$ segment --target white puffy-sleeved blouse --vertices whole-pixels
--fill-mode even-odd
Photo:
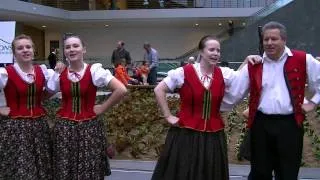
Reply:
[[[100,63],[96,63],[91,65],[90,70],[93,84],[98,87],[103,87],[108,85],[109,83],[114,77],[109,70],[104,69]],[[60,91],[60,74],[56,72],[55,72],[53,76],[49,79],[48,84],[48,89],[53,92],[57,92]],[[68,79],[72,81],[73,82],[77,82],[81,80],[84,75],[86,70],[88,66],[88,64],[84,63],[84,68],[79,72],[73,72],[69,70],[68,73]]]

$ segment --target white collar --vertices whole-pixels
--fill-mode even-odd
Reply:
[[[14,65],[13,65],[15,69],[18,73],[19,74],[27,76],[29,74],[31,73],[29,73],[23,72],[19,65],[17,64],[19,63],[14,63]],[[33,75],[34,73],[34,69],[32,73]]]
[[[289,56],[293,56],[292,52],[286,45],[283,53],[278,60],[275,61],[281,60],[282,60],[285,55]],[[263,54],[263,62],[265,60],[269,61],[273,61],[275,60],[272,60],[268,57],[267,56],[265,52]]]

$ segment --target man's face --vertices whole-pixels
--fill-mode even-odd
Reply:
[[[120,49],[122,48],[122,42],[120,40],[117,44],[117,48]]]
[[[145,45],[143,47],[148,53],[150,49],[149,46]]]
[[[268,29],[264,32],[263,37],[263,44],[264,50],[268,58],[273,59],[271,60],[276,60],[280,58],[284,50],[286,44],[286,40],[283,39],[280,35],[280,30],[278,29]]]

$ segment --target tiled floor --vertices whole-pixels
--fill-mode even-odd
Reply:
[[[155,161],[142,161],[120,160],[111,160],[112,175],[108,177],[105,178],[105,180],[150,180],[152,175],[152,171],[155,165]],[[230,170],[230,180],[246,180],[250,169],[250,166],[246,165],[233,165],[233,164],[229,166]],[[320,168],[301,168],[300,171],[300,179],[298,180],[320,180]]]

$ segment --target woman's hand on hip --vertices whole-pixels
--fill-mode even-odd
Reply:
[[[102,105],[95,105],[93,109],[93,111],[94,111],[96,115],[100,115],[104,113],[104,109],[103,109]]]
[[[175,116],[171,115],[167,117],[166,118],[167,122],[174,126],[178,126],[179,118]]]

